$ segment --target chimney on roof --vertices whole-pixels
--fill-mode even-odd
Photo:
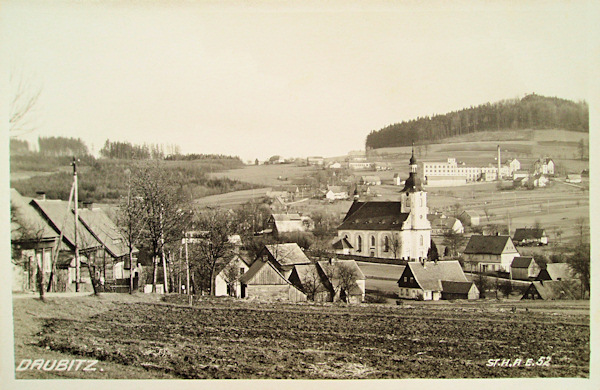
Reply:
[[[36,194],[36,199],[41,200],[46,200],[46,193],[43,191],[37,191]]]

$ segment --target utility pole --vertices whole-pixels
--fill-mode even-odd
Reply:
[[[74,237],[76,268],[76,292],[80,292],[81,273],[80,268],[80,262],[78,242],[78,192],[77,161],[75,157],[73,156],[72,164],[73,168],[74,185]]]
[[[189,265],[188,246],[188,232],[186,232],[185,235],[185,248],[186,270],[186,292],[188,295],[188,299],[190,307],[192,303],[192,297],[190,291],[190,269]]]

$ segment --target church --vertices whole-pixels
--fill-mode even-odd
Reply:
[[[332,245],[338,254],[346,254],[365,257],[372,257],[396,259],[415,261],[426,258],[430,247],[431,233],[431,226],[428,219],[427,194],[422,188],[421,182],[417,174],[417,163],[413,150],[409,163],[410,172],[400,196],[400,201],[367,201],[363,202],[355,200],[348,211],[341,225],[337,227],[338,237]]]

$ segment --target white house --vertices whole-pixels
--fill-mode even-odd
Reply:
[[[521,163],[516,159],[512,159],[507,162],[507,165],[509,169],[509,176],[512,175],[513,175],[513,173],[520,170],[521,168]]]
[[[554,175],[555,171],[555,165],[552,159],[548,158],[543,158],[545,159],[538,159],[538,160],[534,162],[534,173],[537,174]]]
[[[514,258],[520,256],[511,239],[510,236],[494,236],[472,235],[463,253],[464,258],[466,263],[476,264],[477,270],[481,272],[496,272],[494,271],[510,272],[510,267]]]
[[[581,183],[582,181],[582,179],[581,174],[568,174],[566,180],[567,183]]]
[[[338,228],[338,238],[345,238],[352,247],[339,249],[346,251],[355,256],[405,259],[417,260],[416,259],[426,258],[431,238],[431,226],[428,219],[427,194],[422,188],[420,180],[417,176],[417,163],[413,153],[410,162],[411,171],[402,191],[400,201],[354,201],[347,213],[342,223]]]
[[[398,297],[407,299],[437,300],[444,299],[477,299],[479,296],[479,291],[472,281],[467,279],[458,261],[446,261],[442,262],[408,262],[397,283],[399,287]]]
[[[331,201],[336,200],[343,200],[348,199],[349,196],[347,188],[342,186],[328,186],[328,189],[325,195],[325,198]]]
[[[241,287],[239,278],[247,272],[250,266],[248,261],[247,261],[238,254],[235,254],[228,262],[222,263],[220,269],[218,269],[215,281],[215,296],[226,296],[241,297]]]
[[[368,175],[366,176],[362,176],[360,180],[360,184],[363,185],[381,185],[381,180],[379,176],[376,176]]]

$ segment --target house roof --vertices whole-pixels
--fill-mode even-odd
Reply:
[[[468,294],[471,289],[474,283],[469,281],[465,282],[449,281],[443,280],[441,281],[443,292],[447,293],[464,294]]]
[[[365,280],[366,278],[364,274],[360,269],[357,264],[354,260],[343,260],[335,259],[334,264],[342,265],[347,267],[354,272],[357,281],[360,280]],[[326,269],[331,266],[330,261],[323,260],[316,262],[321,269],[326,276],[327,274]],[[359,284],[354,283],[349,292],[350,295],[361,295],[363,292],[358,285]],[[335,273],[334,276],[329,282],[335,286],[339,284],[339,278],[335,277]]]
[[[465,254],[493,254],[498,255],[503,253],[504,249],[511,238],[508,236],[494,236],[472,235],[464,251]]]
[[[546,266],[546,271],[552,280],[558,280],[560,279],[565,280],[570,279],[574,279],[573,273],[570,267],[567,263],[547,263]]]
[[[529,267],[534,260],[533,257],[530,257],[520,256],[514,258],[511,264],[511,268],[529,268]]]
[[[370,181],[368,182],[375,181],[379,181],[381,180],[379,176],[367,175],[361,177],[363,181]]]
[[[527,239],[541,239],[544,235],[545,230],[543,229],[529,228],[517,228],[513,237],[513,241],[521,241]]]
[[[282,244],[277,244],[265,245],[265,248],[277,262],[281,265],[285,265],[306,264],[310,263],[310,260],[296,243],[284,243]]]
[[[304,289],[307,284],[319,282],[321,288],[317,288],[317,290],[324,291],[326,290],[327,280],[323,273],[319,271],[317,264],[312,263],[310,264],[302,264],[294,265],[294,270],[291,272],[295,272],[301,285],[300,287]]]
[[[401,203],[397,201],[389,201],[379,202],[375,201],[361,202],[355,201],[352,205],[338,229],[359,230],[401,230],[403,222],[408,218],[409,213],[401,213]]]
[[[581,295],[581,289],[579,280],[575,279],[570,280],[550,281],[536,281],[532,282],[533,287],[536,289],[541,297],[546,300],[554,300],[565,299],[569,300],[578,299]]]
[[[332,247],[335,249],[353,249],[353,247],[348,240],[344,237],[343,238],[339,238],[335,240],[332,244]]]
[[[301,216],[298,214],[272,214],[273,220],[276,228],[278,232],[283,233],[287,232],[304,231],[305,229]]]
[[[443,291],[442,281],[463,282],[468,282],[468,281],[458,261],[444,261],[440,262],[426,262],[424,266],[421,262],[408,262],[407,266],[410,270],[416,281],[423,290],[438,291]]]
[[[244,284],[250,284],[263,267],[269,267],[273,271],[284,281],[288,284],[291,284],[276,268],[270,261],[264,261],[258,258],[250,267],[247,272],[244,273],[240,278],[240,282]]]
[[[11,240],[17,241],[23,238],[22,233],[19,228],[34,229],[37,237],[46,240],[58,238],[59,235],[38,212],[30,205],[32,198],[23,197],[17,190],[10,188],[10,204],[15,210],[15,221],[11,221]]]
[[[108,250],[112,257],[117,258],[128,254],[129,251],[127,243],[116,224],[108,217],[104,211],[98,208],[90,209],[85,209],[85,208],[78,211],[79,218],[85,225],[105,247]],[[134,248],[134,252],[138,252],[137,248]]]
[[[245,264],[250,269],[250,265],[248,260],[236,253],[231,256],[228,261],[223,261],[217,264],[216,271],[215,269],[215,274],[219,274],[220,273],[231,263],[235,261],[240,261]]]
[[[453,229],[458,220],[460,222],[457,218],[451,217],[444,217],[438,216],[434,214],[429,214],[427,217],[431,224],[432,229]]]
[[[328,186],[328,190],[333,192],[334,193],[347,193],[348,191],[349,190],[345,187],[341,186]]]
[[[73,209],[67,209],[68,202],[59,200],[43,200],[33,199],[31,203],[49,220],[54,229],[60,232],[61,228],[63,232],[63,238],[68,242],[70,246],[74,247],[75,239],[75,229],[74,225],[75,221]],[[102,243],[97,240],[87,229],[83,224],[78,224],[78,244],[82,250],[102,247]]]

